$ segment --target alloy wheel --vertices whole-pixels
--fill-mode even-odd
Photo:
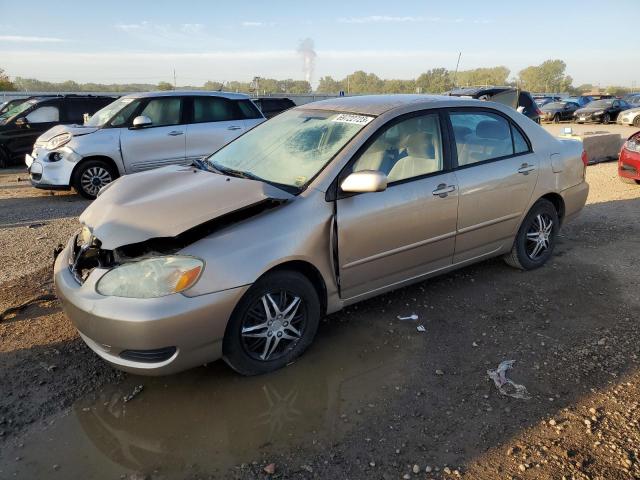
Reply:
[[[255,360],[266,361],[276,360],[287,354],[303,336],[307,322],[307,313],[305,304],[300,297],[287,290],[281,290],[274,292],[266,293],[254,302],[247,312],[242,323],[241,332],[242,344],[247,354]]]
[[[113,179],[110,172],[106,168],[98,166],[94,166],[85,170],[80,177],[80,184],[82,189],[87,193],[93,196],[96,196],[101,188],[111,182]]]
[[[530,227],[527,232],[526,237],[527,241],[526,250],[527,256],[532,260],[536,261],[551,247],[551,237],[553,229],[553,220],[547,213],[539,213],[533,220]]]

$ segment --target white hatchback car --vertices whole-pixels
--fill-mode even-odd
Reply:
[[[138,93],[124,96],[97,112],[83,125],[61,125],[48,130],[37,139],[32,153],[25,158],[33,187],[45,189],[68,189],[73,186],[84,197],[95,198],[99,190],[119,176],[172,164],[188,164],[214,152],[232,140],[265,120],[263,115],[247,95],[223,92],[184,91]]]

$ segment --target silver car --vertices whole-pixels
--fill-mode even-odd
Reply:
[[[410,95],[335,98],[291,109],[244,134],[195,167],[173,166],[126,176],[108,185],[80,217],[82,228],[57,257],[54,276],[59,299],[87,344],[102,358],[121,369],[141,374],[168,374],[222,358],[236,371],[250,376],[288,365],[312,343],[321,317],[367,298],[494,256],[504,256],[508,264],[526,270],[542,266],[552,255],[559,227],[582,209],[588,196],[583,148],[578,141],[556,139],[531,120],[500,104],[459,98]]]
[[[102,187],[122,175],[173,164],[188,164],[209,154],[266,119],[247,95],[227,92],[192,91],[170,91],[166,92],[149,92],[124,96],[95,113],[85,125],[60,125],[48,130],[37,139],[32,153],[26,155],[25,162],[29,170],[32,185],[37,188],[56,190],[73,188],[84,197],[93,199]]]
[[[616,123],[623,125],[631,125],[640,128],[640,107],[635,107],[630,109],[623,111],[619,114],[617,118]]]

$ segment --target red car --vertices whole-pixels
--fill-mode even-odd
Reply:
[[[628,139],[623,145],[619,154],[618,169],[619,176],[623,179],[635,180],[636,183],[640,184],[640,132],[638,132],[629,137]]]

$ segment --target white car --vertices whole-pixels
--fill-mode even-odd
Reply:
[[[86,198],[95,198],[101,188],[119,176],[172,164],[187,164],[212,153],[266,119],[246,94],[194,91],[179,92],[172,91],[135,94],[122,97],[94,114],[84,125],[61,125],[48,130],[37,139],[32,154],[27,154],[25,161],[34,187],[45,189],[75,189]]]
[[[619,114],[616,123],[624,125],[632,125],[636,127],[640,127],[640,107],[637,107],[623,111]]]

